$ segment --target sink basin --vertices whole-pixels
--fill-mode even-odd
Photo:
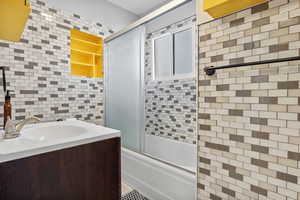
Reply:
[[[66,125],[60,124],[62,125],[55,125],[43,127],[30,127],[26,128],[21,131],[21,137],[24,138],[37,141],[45,141],[52,140],[65,139],[67,138],[79,136],[84,134],[87,133],[87,129],[82,127],[71,125]]]
[[[77,120],[75,119],[70,119],[65,121],[59,122],[50,122],[27,125],[22,129],[20,137],[12,139],[6,140],[1,136],[4,133],[0,129],[0,163],[32,156],[45,153],[54,151],[73,147],[87,144],[110,139],[118,137],[118,139],[121,135],[120,131]]]

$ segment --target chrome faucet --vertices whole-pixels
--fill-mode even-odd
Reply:
[[[32,117],[25,119],[17,123],[16,123],[10,119],[8,119],[8,120],[5,127],[4,139],[12,139],[20,136],[20,133],[22,129],[26,124],[39,122],[42,121],[38,118],[33,116]]]

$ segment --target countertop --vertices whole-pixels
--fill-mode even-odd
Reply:
[[[25,126],[21,132],[21,136],[14,139],[4,140],[2,136],[0,140],[0,163],[19,159],[50,152],[91,143],[105,140],[115,138],[121,137],[120,131],[108,128],[77,120],[66,120],[68,121],[57,122],[53,122],[43,123]],[[33,140],[25,134],[29,134],[33,131],[37,132],[37,131],[45,129],[54,131],[58,129],[63,126],[71,126],[76,128],[85,130],[84,134],[77,135],[70,137],[62,138],[64,137],[57,138]],[[1,132],[3,136],[3,129]]]

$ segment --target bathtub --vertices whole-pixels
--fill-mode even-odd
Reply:
[[[122,150],[122,181],[133,188],[137,190],[145,196],[152,200],[196,200],[196,158],[196,145],[179,142],[155,136],[147,135],[145,139],[145,146],[144,154],[137,153],[124,148]]]

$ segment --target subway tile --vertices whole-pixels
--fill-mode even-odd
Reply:
[[[285,181],[290,182],[297,184],[298,182],[298,177],[293,175],[287,174],[288,173],[277,172],[277,178]]]
[[[210,199],[213,200],[222,200],[222,198],[214,194],[210,193]]]
[[[7,48],[11,46],[7,43],[1,42],[0,43],[0,47],[7,47]]]
[[[28,26],[28,29],[32,31],[37,31],[38,29],[36,27],[32,26]]]
[[[278,82],[278,89],[299,89],[299,81],[286,81],[284,82]]]
[[[70,30],[71,28],[67,26],[60,24],[56,24],[56,27],[66,30]]]
[[[32,45],[32,48],[36,49],[40,49],[38,50],[42,49],[42,46],[40,45],[34,45],[36,44]]]
[[[211,62],[218,62],[223,60],[223,55],[218,55],[216,56],[212,56],[211,58]]]
[[[24,54],[24,50],[22,49],[14,49],[14,53],[23,54]]]
[[[251,90],[239,90],[237,91],[236,92],[236,96],[239,97],[250,97],[252,92]]]
[[[25,60],[24,57],[16,56],[14,56],[14,60],[19,61],[24,61]]]
[[[46,6],[45,2],[37,0],[36,3],[41,6]]]
[[[57,12],[57,10],[52,8],[47,9],[52,13],[56,14]]]
[[[269,140],[270,136],[270,134],[266,132],[252,131],[252,137],[260,139]]]
[[[244,137],[243,136],[235,135],[230,134],[229,137],[230,140],[243,143],[244,141]]]
[[[205,102],[210,103],[216,103],[216,97],[205,97]]]
[[[289,32],[292,33],[299,33],[300,31],[300,24],[292,26],[289,27]]]
[[[250,42],[242,44],[244,45],[244,50],[250,50],[258,48],[262,47],[261,46],[261,41],[257,41],[253,42]]]
[[[208,176],[210,176],[210,170],[205,169],[203,168],[199,168],[199,173],[204,174]]]
[[[236,167],[232,165],[224,163],[222,165],[222,169],[224,169],[230,171],[234,171],[235,172],[236,171]]]
[[[256,193],[260,195],[267,196],[268,196],[268,191],[266,189],[253,185],[251,185],[251,191]]]
[[[221,151],[229,152],[229,146],[219,144],[207,142],[205,142],[205,147]]]
[[[240,57],[242,58],[236,58],[230,59],[230,64],[239,64],[244,63],[244,57]]]
[[[258,76],[252,76],[251,79],[251,83],[258,83],[269,82],[269,76],[265,75],[262,75]]]
[[[25,72],[17,71],[15,71],[14,74],[16,76],[25,76]]]
[[[250,121],[251,124],[264,125],[268,125],[268,120],[265,118],[261,118],[252,117],[251,116]]]
[[[200,40],[201,42],[206,41],[211,39],[211,34],[206,34],[208,35],[204,35],[200,37]]]
[[[259,19],[252,22],[252,24],[253,28],[265,25],[270,24],[270,17],[266,17]]]
[[[227,48],[235,46],[237,46],[237,39],[233,39],[235,40],[230,40],[223,42],[223,48]]]
[[[235,191],[225,187],[222,187],[222,191],[223,193],[228,195],[234,197],[236,196],[236,192]]]
[[[229,177],[236,179],[240,181],[243,181],[244,179],[244,177],[240,174],[236,174],[238,173],[232,172],[230,170],[229,175]]]
[[[211,126],[209,125],[201,125],[200,123],[200,128],[199,126],[200,130],[210,131],[211,130]]]
[[[201,119],[210,119],[210,114],[203,113],[199,113],[198,118]]]
[[[229,111],[229,115],[236,116],[243,116],[243,110],[234,109],[230,109]]]
[[[251,164],[256,166],[264,168],[268,168],[268,162],[266,161],[257,159],[251,158]]]
[[[254,14],[264,11],[268,10],[269,8],[269,3],[267,2],[265,3],[263,3],[255,6],[251,8],[251,13]]]
[[[217,85],[216,88],[217,91],[224,91],[229,90],[229,84],[224,84],[222,85]]]
[[[211,160],[200,156],[199,159],[200,162],[203,163],[211,165],[209,164],[211,164]]]
[[[243,19],[245,18],[241,18],[234,20],[230,22],[230,27],[233,27],[238,26],[243,24],[245,20]]]
[[[258,145],[251,145],[251,151],[262,153],[268,154],[269,152],[269,148],[267,147],[262,146]]]
[[[259,103],[262,104],[278,104],[278,97],[259,97]]]
[[[299,153],[297,152],[293,152],[289,151],[288,154],[288,159],[300,161],[300,151]]]

